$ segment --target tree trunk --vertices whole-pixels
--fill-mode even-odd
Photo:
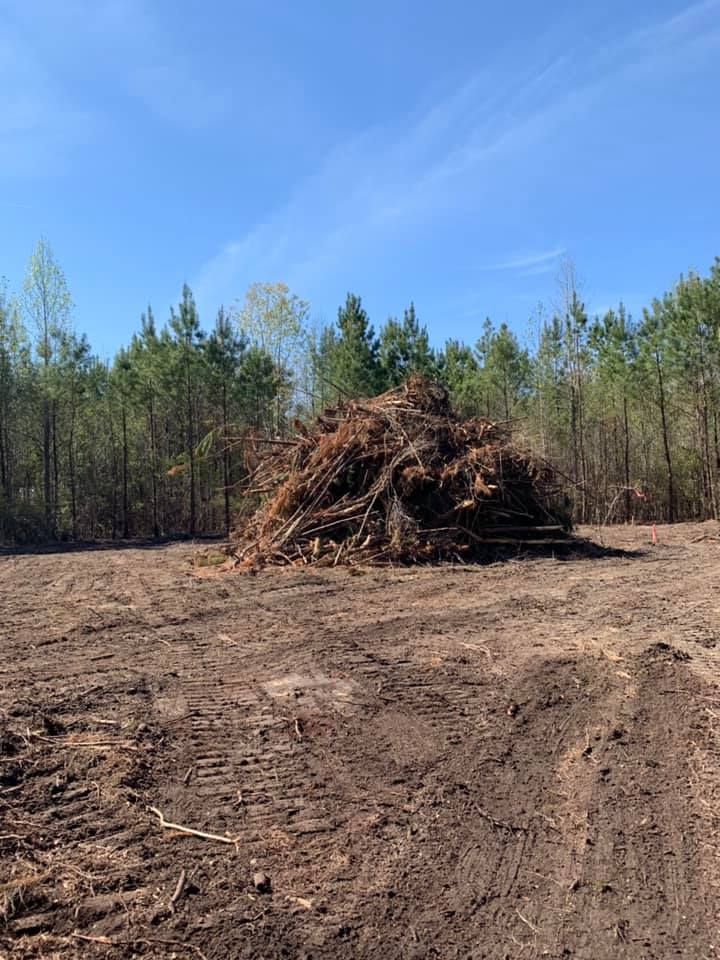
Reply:
[[[713,467],[713,458],[711,452],[709,413],[709,402],[704,357],[701,368],[702,412],[703,446],[703,459],[706,466],[708,491],[709,496],[711,516],[714,520],[718,520],[718,508],[716,482],[716,472]]]
[[[8,509],[13,501],[13,494],[12,471],[10,460],[11,452],[9,440],[9,430],[7,424],[7,418],[5,414],[0,421],[0,481]]]
[[[624,439],[624,476],[625,498],[625,519],[626,523],[630,523],[632,510],[631,506],[630,471],[630,446],[629,423],[627,394],[623,394],[623,417]]]
[[[57,537],[57,512],[60,486],[59,481],[59,462],[57,438],[57,403],[53,400],[52,407],[52,446],[53,476],[54,480],[52,493],[53,511],[53,533]]]
[[[68,458],[69,482],[71,501],[71,509],[72,535],[74,540],[78,540],[77,509],[76,482],[76,471],[74,441],[74,414],[71,426],[69,439]]]
[[[186,358],[186,388],[187,410],[187,442],[190,472],[189,480],[190,488],[189,492],[190,500],[189,535],[194,537],[196,530],[196,488],[193,423],[192,387],[189,358]]]
[[[125,403],[125,399],[123,396],[121,410],[122,440],[122,489],[123,531],[122,535],[124,539],[129,539],[129,482],[128,457],[127,416]]]
[[[113,424],[114,424],[113,412],[108,403],[108,424],[110,444],[111,474],[111,535],[113,540],[117,537],[118,522],[117,471],[117,450]]]
[[[717,409],[714,409],[713,414],[714,449],[715,473],[716,479],[720,474],[720,434],[718,420],[718,413]]]
[[[577,427],[578,431],[577,440],[579,449],[580,471],[582,487],[582,512],[583,522],[588,522],[588,482],[587,459],[585,444],[585,428],[584,403],[579,356],[579,346],[578,348],[576,398],[577,396]]]
[[[224,509],[225,535],[229,538],[231,521],[230,518],[230,453],[227,439],[228,419],[227,384],[223,378],[222,391],[222,439],[223,473]]]
[[[658,380],[662,435],[664,451],[667,469],[668,520],[671,524],[675,522],[675,490],[672,459],[669,441],[664,383],[659,353],[656,348],[654,355]]]
[[[154,406],[154,399],[151,395],[149,403],[149,418],[150,434],[151,456],[151,475],[152,497],[152,512],[153,534],[156,539],[160,536],[160,529],[158,515],[157,463],[157,447],[156,428]]]
[[[7,451],[5,439],[5,420],[4,415],[0,418],[0,482],[6,499],[8,499],[8,474]]]
[[[42,410],[43,422],[43,486],[44,508],[46,532],[48,536],[52,535],[54,527],[51,491],[52,487],[52,456],[51,433],[50,404],[48,399],[44,397]]]

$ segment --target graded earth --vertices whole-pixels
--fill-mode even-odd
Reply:
[[[711,960],[720,954],[720,543],[717,524],[658,527],[658,545],[651,547],[649,528],[618,527],[603,535],[620,552],[597,557],[522,559],[491,565],[379,570],[271,569],[253,576],[193,565],[199,546],[170,544],[0,554],[0,895],[0,956],[11,958],[331,958],[501,960],[538,958]]]

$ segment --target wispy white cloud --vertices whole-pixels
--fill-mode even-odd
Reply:
[[[430,232],[448,215],[480,217],[489,209],[501,216],[502,197],[524,187],[521,180],[506,169],[524,156],[532,163],[532,148],[563,132],[578,117],[584,117],[613,84],[618,88],[632,82],[634,73],[673,69],[719,47],[720,27],[715,16],[720,0],[704,0],[671,18],[618,38],[607,46],[568,50],[517,79],[494,63],[397,130],[372,129],[330,151],[314,175],[297,184],[288,197],[261,222],[247,225],[241,238],[228,242],[200,268],[193,279],[199,301],[212,305],[241,294],[253,278],[282,278],[306,293],[351,262],[384,260],[383,251]],[[511,252],[480,270],[511,270],[528,277],[552,271],[564,249],[558,244],[547,250]]]
[[[527,121],[502,120],[502,94],[483,95],[490,83],[489,75],[475,78],[429,110],[393,138],[380,129],[370,129],[330,151],[314,175],[299,183],[284,204],[265,220],[252,226],[241,239],[229,242],[201,267],[193,281],[199,300],[227,299],[228,291],[242,292],[243,285],[258,276],[282,276],[292,284],[305,285],[324,275],[353,252],[378,253],[372,248],[378,238],[413,228],[424,229],[429,218],[465,206],[470,189],[478,196],[489,190],[490,182],[474,182],[484,169],[489,177],[497,152],[523,140]],[[518,99],[538,81],[537,75],[532,75],[518,88],[509,87],[508,95]]]
[[[698,0],[662,21],[654,23],[638,30],[629,37],[629,43],[648,43],[651,47],[667,42],[675,43],[682,34],[694,34],[698,26],[707,27],[707,17],[717,13],[720,8],[720,0]]]
[[[540,272],[544,272],[555,267],[559,258],[565,253],[565,247],[555,247],[544,252],[516,255],[497,263],[480,268],[487,271],[500,270],[520,270],[525,271],[536,270]]]

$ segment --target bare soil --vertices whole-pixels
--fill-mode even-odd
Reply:
[[[253,576],[192,567],[193,544],[1,555],[0,561],[0,956],[16,958],[379,958],[494,960],[539,958],[712,960],[720,954],[720,544],[717,524],[660,527],[654,548],[647,528],[615,528],[605,537],[627,555],[519,560],[487,566],[359,571],[276,569]],[[172,823],[216,836],[200,837],[168,828],[152,808]]]

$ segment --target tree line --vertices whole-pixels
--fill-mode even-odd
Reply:
[[[572,498],[577,522],[719,518],[720,502],[720,258],[705,277],[690,272],[634,319],[622,305],[592,318],[585,309],[572,263],[564,263],[553,309],[538,307],[522,340],[504,323],[484,322],[474,344],[451,338],[435,350],[411,302],[401,318],[388,318],[376,333],[359,296],[349,293],[334,323],[318,327],[311,322],[309,305],[282,284],[253,284],[240,304],[218,312],[209,331],[201,325],[192,291],[185,285],[179,303],[160,324],[149,307],[141,316],[139,330],[110,363],[101,361],[72,324],[72,303],[67,281],[48,243],[41,239],[32,255],[20,291],[12,296],[6,283],[0,284],[0,541],[10,542],[228,533],[236,516],[251,507],[243,498],[242,482],[250,466],[244,436],[284,437],[301,421],[343,398],[371,395],[398,384],[411,372],[419,372],[445,383],[458,414],[513,422],[517,440],[557,467]]]

